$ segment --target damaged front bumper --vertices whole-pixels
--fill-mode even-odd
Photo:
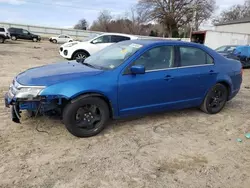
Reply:
[[[11,107],[12,122],[20,123],[21,115],[21,111],[25,110],[33,112],[37,115],[38,114],[43,114],[49,111],[56,110],[60,110],[62,106],[62,98],[55,96],[45,97],[41,97],[41,96],[31,99],[19,99],[12,96],[10,90],[9,92],[5,94],[5,107],[9,108]]]

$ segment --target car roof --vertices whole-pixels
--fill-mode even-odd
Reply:
[[[192,44],[194,46],[201,46],[201,44],[194,43],[182,41],[176,40],[172,40],[161,38],[163,39],[143,39],[131,40],[131,42],[134,42],[145,46],[157,44],[173,44],[171,45],[179,44],[188,45]]]
[[[133,39],[137,39],[139,37],[137,36],[127,34],[119,33],[105,33],[98,36],[112,35],[122,36],[129,37]]]

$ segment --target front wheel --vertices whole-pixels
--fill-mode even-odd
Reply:
[[[37,42],[39,40],[37,38],[33,38],[32,40],[33,42]]]
[[[101,99],[97,97],[86,97],[69,103],[65,108],[63,112],[63,121],[68,131],[72,134],[77,137],[89,137],[94,136],[101,132],[104,129],[105,125],[109,118],[109,109],[107,103]]]
[[[202,111],[209,114],[215,114],[221,111],[224,107],[227,101],[229,93],[228,94],[228,90],[226,86],[222,84],[218,83],[210,89],[210,90],[207,94],[200,108],[201,108]]]
[[[72,57],[72,60],[85,59],[89,56],[86,52],[82,51],[77,51],[79,52],[74,53]]]

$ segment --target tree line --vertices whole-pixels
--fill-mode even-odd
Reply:
[[[215,0],[139,0],[137,4],[129,11],[117,17],[112,16],[110,12],[106,10],[100,12],[97,18],[90,27],[86,19],[82,19],[75,25],[74,29],[80,29],[107,32],[115,32],[139,35],[143,35],[167,37],[189,37],[190,32],[193,30],[199,30],[200,26],[206,21],[211,20],[214,24],[250,17],[250,0],[245,0],[245,4],[236,4],[220,13],[216,18],[213,15],[217,9]]]

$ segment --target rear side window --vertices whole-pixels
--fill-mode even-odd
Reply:
[[[4,28],[0,28],[0,32],[5,32],[5,29]]]
[[[189,66],[202,65],[209,64],[213,64],[213,58],[207,54],[207,53],[200,49],[193,47],[180,47],[180,66],[182,67]]]
[[[122,36],[112,35],[111,38],[111,42],[113,43],[122,42],[120,41],[130,40],[130,38],[128,37]]]

